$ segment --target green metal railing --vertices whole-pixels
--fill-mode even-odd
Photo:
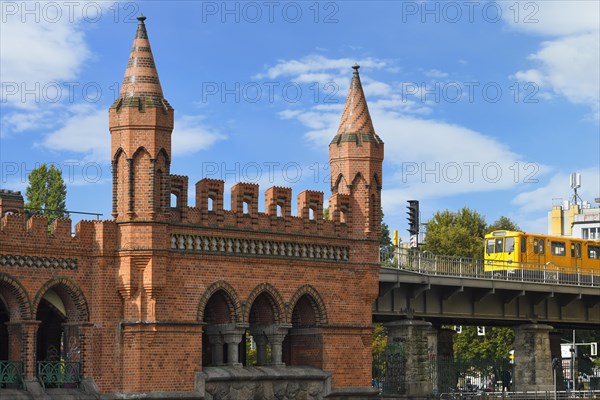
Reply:
[[[23,363],[15,361],[0,361],[0,388],[19,388],[19,389],[23,387]]]
[[[37,363],[38,379],[44,388],[51,387],[56,387],[60,388],[65,387],[76,387],[81,381],[81,362],[67,362],[61,361],[55,362],[43,361]]]

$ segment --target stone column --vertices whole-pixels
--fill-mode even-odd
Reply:
[[[227,365],[234,366],[240,366],[242,365],[239,360],[239,354],[238,349],[241,341],[245,330],[244,328],[232,328],[223,332],[223,339],[227,345],[228,352]]]
[[[211,366],[219,366],[223,365],[223,347],[224,341],[218,326],[206,326],[204,334],[207,336],[209,343],[211,347]]]
[[[515,333],[514,347],[515,355],[515,375],[513,379],[514,386],[511,390],[526,391],[549,391],[553,390],[553,377],[551,361],[550,332],[553,328],[549,325],[537,324],[528,324],[519,326],[514,329]]]
[[[253,339],[256,344],[257,348],[256,354],[257,360],[257,366],[263,366],[267,364],[266,352],[268,340],[266,334],[256,334],[258,335],[253,335]]]
[[[268,340],[271,345],[271,350],[272,356],[270,365],[280,366],[285,365],[282,360],[282,345],[285,338],[288,332],[292,325],[285,325],[281,324],[279,325],[273,325],[266,333]]]
[[[401,394],[412,397],[424,398],[432,394],[433,386],[430,371],[430,364],[428,354],[428,339],[431,323],[419,320],[402,320],[384,324],[388,331],[388,352],[403,354],[404,364],[403,368],[393,368],[401,376],[387,377],[389,381],[395,382],[396,388],[392,388]]]

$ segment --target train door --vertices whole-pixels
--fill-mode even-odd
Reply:
[[[582,252],[581,243],[572,241],[570,243],[570,247],[571,263],[568,265],[576,268],[575,269],[581,266],[581,256]]]
[[[539,268],[546,264],[546,243],[544,238],[534,237],[533,240],[533,258],[530,262],[535,262]]]

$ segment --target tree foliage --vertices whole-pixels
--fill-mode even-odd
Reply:
[[[375,323],[373,332],[372,337],[372,351],[373,355],[381,354],[385,353],[387,342],[387,332],[382,323]]]
[[[427,228],[426,244],[424,245],[424,249],[435,254],[466,257],[479,258],[483,258],[483,240],[487,226],[484,217],[477,212],[465,207],[457,212],[452,212],[448,210],[437,212],[428,223]]]
[[[507,217],[503,216],[502,215],[499,219],[494,222],[487,227],[487,231],[488,233],[496,230],[519,231],[521,230],[520,227]]]
[[[382,246],[388,247],[393,245],[392,240],[390,236],[390,230],[388,224],[384,222],[383,217],[384,217],[383,210],[381,210],[381,229],[380,246],[384,247]]]
[[[58,168],[53,165],[47,166],[46,164],[42,164],[31,172],[29,176],[29,184],[26,191],[27,202],[25,206],[26,210],[31,213],[41,214],[47,216],[50,223],[55,219],[66,215],[66,199],[67,191],[66,186],[62,177],[62,173]]]
[[[487,327],[484,336],[478,336],[476,326],[463,326],[462,332],[454,336],[453,345],[455,358],[459,358],[468,362],[476,360],[508,359],[514,338],[514,333],[512,329],[508,328],[501,328]]]
[[[484,254],[483,243],[485,234],[495,230],[507,230],[520,231],[520,227],[507,217],[503,216],[488,226],[484,217],[475,211],[465,207],[455,213],[448,210],[437,212],[428,223],[425,249],[435,254],[468,257],[482,259]],[[460,334],[454,335],[454,353],[456,358],[460,358],[468,362],[473,360],[484,359],[507,359],[514,339],[514,334],[511,328],[486,328],[485,336],[478,336],[476,327],[465,326]]]

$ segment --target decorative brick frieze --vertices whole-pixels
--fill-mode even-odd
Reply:
[[[330,245],[271,240],[262,240],[213,236],[181,234],[171,234],[171,250],[199,253],[232,255],[237,256],[268,257],[301,259],[305,260],[347,262],[349,261],[349,247],[343,246]]]
[[[28,256],[4,254],[0,254],[0,265],[14,267],[33,268],[64,269],[75,270],[79,267],[76,259]]]

